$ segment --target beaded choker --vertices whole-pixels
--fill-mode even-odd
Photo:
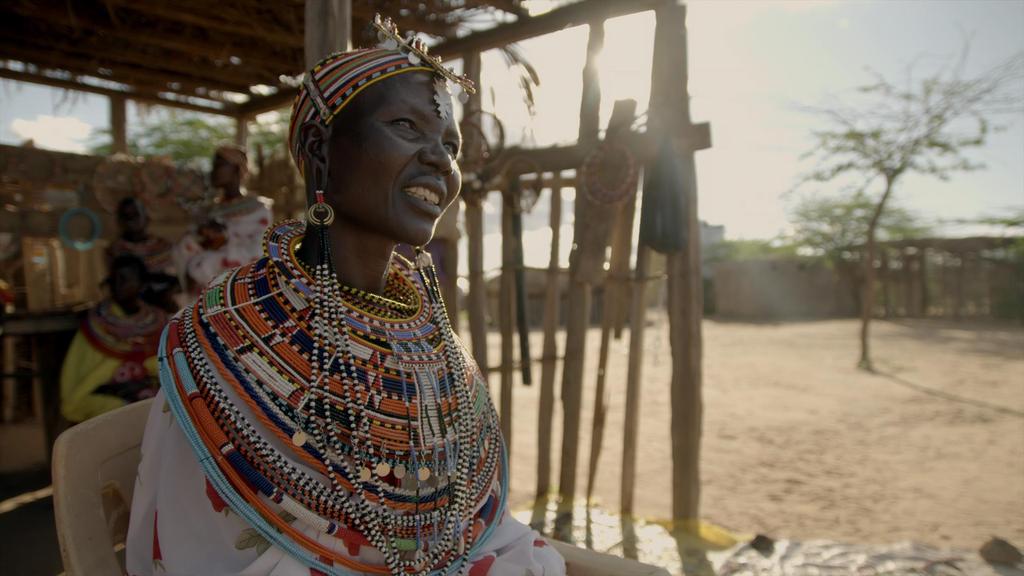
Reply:
[[[185,430],[195,430],[193,444],[210,478],[228,503],[268,538],[319,570],[343,575],[338,566],[376,574],[465,574],[469,555],[485,541],[503,513],[507,488],[503,443],[486,387],[449,326],[432,268],[425,261],[418,267],[396,255],[383,296],[342,288],[323,261],[309,275],[294,256],[305,230],[300,222],[286,222],[269,230],[264,244],[269,257],[216,279],[195,306],[184,311],[168,329],[163,384]],[[298,519],[346,542],[350,555],[336,553],[291,524]],[[352,560],[361,545],[371,545],[383,554],[387,566],[376,566]]]

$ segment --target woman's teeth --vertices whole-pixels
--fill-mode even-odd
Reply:
[[[414,186],[403,189],[403,192],[414,197],[439,206],[440,202],[440,196],[436,193],[426,188],[417,186]]]

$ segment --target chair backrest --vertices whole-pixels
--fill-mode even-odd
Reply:
[[[68,429],[59,436],[54,445],[52,469],[56,528],[65,570],[68,575],[109,576],[124,574],[123,545],[127,532],[130,509],[140,455],[140,447],[148,414],[152,400],[146,400],[109,412]]]
[[[56,526],[65,570],[69,576],[112,576],[124,574],[123,550],[144,429],[152,400],[146,400],[110,412],[72,427],[60,435],[55,444],[53,454],[53,479]],[[581,548],[551,540],[552,544],[566,560],[568,576],[669,576],[665,569]]]
[[[567,543],[553,540],[547,540],[565,559],[567,571],[567,576],[670,576],[668,571],[664,568],[642,563],[637,561],[582,548],[577,547]]]

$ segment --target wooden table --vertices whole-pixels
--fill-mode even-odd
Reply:
[[[70,308],[38,312],[18,312],[0,317],[0,338],[2,342],[3,356],[2,388],[3,400],[0,424],[12,423],[16,416],[19,384],[31,380],[32,398],[32,415],[41,426],[44,433],[48,459],[50,449],[62,425],[60,413],[60,376],[64,358],[78,327],[82,315],[93,304],[83,304]],[[30,353],[29,370],[18,370],[16,342],[20,338],[27,342]]]

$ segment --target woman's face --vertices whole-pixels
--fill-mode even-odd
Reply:
[[[130,202],[124,202],[118,206],[117,215],[117,221],[123,234],[133,238],[142,237],[146,231],[147,221],[146,215],[137,202],[134,201]]]
[[[134,266],[120,266],[111,271],[110,284],[111,298],[124,308],[129,308],[134,306],[138,299],[142,291],[143,287],[142,275],[140,270]]]
[[[457,198],[461,185],[461,173],[455,160],[462,142],[458,126],[452,117],[442,120],[436,110],[433,74],[415,72],[401,74],[373,85],[360,94],[333,122],[330,137],[327,200],[336,213],[336,226],[354,226],[392,241],[417,246],[425,245],[432,237],[435,224],[445,209]]]
[[[215,153],[212,164],[210,180],[213,187],[218,188],[235,188],[239,186],[241,181],[241,168],[235,163],[218,153]]]

